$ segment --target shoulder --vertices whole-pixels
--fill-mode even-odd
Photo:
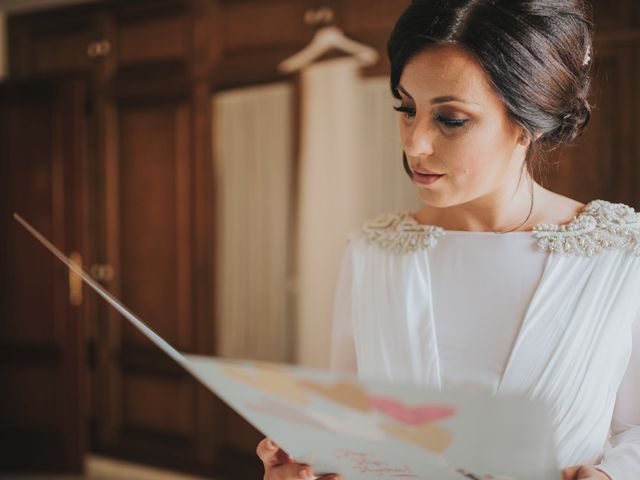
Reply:
[[[540,187],[539,191],[536,191],[536,204],[539,204],[537,211],[532,217],[529,225],[549,224],[551,223],[561,225],[568,223],[575,217],[582,213],[587,204],[574,199]]]
[[[553,224],[543,223],[536,225],[533,229],[533,234],[538,240],[538,245],[540,250],[559,253],[591,256],[599,253],[604,250],[626,249],[636,256],[640,256],[640,213],[630,206],[623,203],[615,203],[604,200],[598,199],[587,203],[573,219],[564,224]]]

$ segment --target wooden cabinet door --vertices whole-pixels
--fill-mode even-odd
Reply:
[[[94,238],[97,261],[111,272],[104,284],[153,329],[180,350],[207,353],[211,331],[203,330],[201,320],[204,315],[196,305],[202,291],[207,288],[206,264],[198,264],[196,231],[200,224],[196,212],[201,209],[196,202],[197,185],[206,178],[197,175],[194,159],[194,121],[185,61],[188,38],[184,1],[161,1],[115,2],[107,12],[105,31],[112,44],[111,52],[101,60],[94,114],[96,141],[96,193],[93,215],[100,227]],[[215,419],[212,413],[214,398],[105,303],[97,302],[94,307],[95,329],[95,362],[92,393],[92,449],[97,452],[177,468],[205,471],[215,464]]]
[[[105,130],[108,147],[104,173],[106,248],[106,259],[115,274],[109,288],[154,330],[180,350],[194,351],[195,330],[191,304],[192,280],[191,245],[191,169],[189,139],[189,108],[183,103],[134,103],[111,103]],[[105,321],[98,342],[101,353],[101,386],[105,390],[95,398],[105,402],[97,412],[99,445],[125,449],[144,446],[166,448],[168,456],[191,448],[197,427],[195,404],[195,386],[185,374],[112,309],[103,304],[98,307]]]
[[[85,446],[85,419],[83,415],[83,336],[82,291],[71,287],[67,268],[43,247],[11,217],[16,211],[68,254],[82,254],[84,143],[84,84],[80,81],[67,81],[0,86],[0,265],[0,444],[0,471],[36,471],[81,472]]]
[[[198,194],[211,179],[202,173],[211,172],[198,163],[191,140],[195,134],[193,105],[188,97],[163,98],[154,94],[111,98],[105,105],[103,114],[104,174],[100,190],[104,192],[104,211],[95,213],[104,219],[104,258],[114,272],[108,288],[160,335],[181,351],[212,354],[214,341],[212,311],[198,306],[211,297],[210,270],[195,237],[203,225],[198,213],[203,209]],[[227,459],[225,444],[225,414],[228,408],[142,335],[109,306],[101,302],[97,304],[95,314],[99,321],[96,339],[96,362],[93,395],[94,428],[91,445],[95,451],[165,466],[230,478],[254,478],[259,472],[259,462],[253,451],[252,462]]]
[[[12,78],[25,79],[36,77],[85,72],[90,71],[103,55],[107,54],[110,47],[109,43],[100,35],[97,8],[92,4],[67,7],[62,9],[11,16],[9,20],[10,72]]]

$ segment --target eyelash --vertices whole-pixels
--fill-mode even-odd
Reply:
[[[448,128],[459,128],[463,126],[469,120],[465,119],[452,119],[444,117],[436,113],[435,121],[440,121]],[[406,114],[412,114],[407,118],[412,118],[415,114],[415,110],[405,107],[399,106],[401,107],[393,107],[396,111],[405,113]]]

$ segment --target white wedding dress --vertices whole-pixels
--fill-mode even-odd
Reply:
[[[450,231],[420,224],[407,212],[383,215],[350,235],[343,257],[335,295],[331,361],[333,369],[356,371],[360,377],[414,382],[441,389],[454,385],[500,393],[517,392],[546,401],[550,407],[557,455],[561,468],[579,464],[597,466],[616,480],[640,480],[640,214],[627,205],[595,200],[586,204],[581,213],[566,225],[538,225],[533,231],[498,234],[487,232]]]

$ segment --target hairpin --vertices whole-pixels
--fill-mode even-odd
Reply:
[[[585,56],[583,62],[583,66],[585,66],[589,64],[591,60],[591,47],[590,44],[587,48]]]

